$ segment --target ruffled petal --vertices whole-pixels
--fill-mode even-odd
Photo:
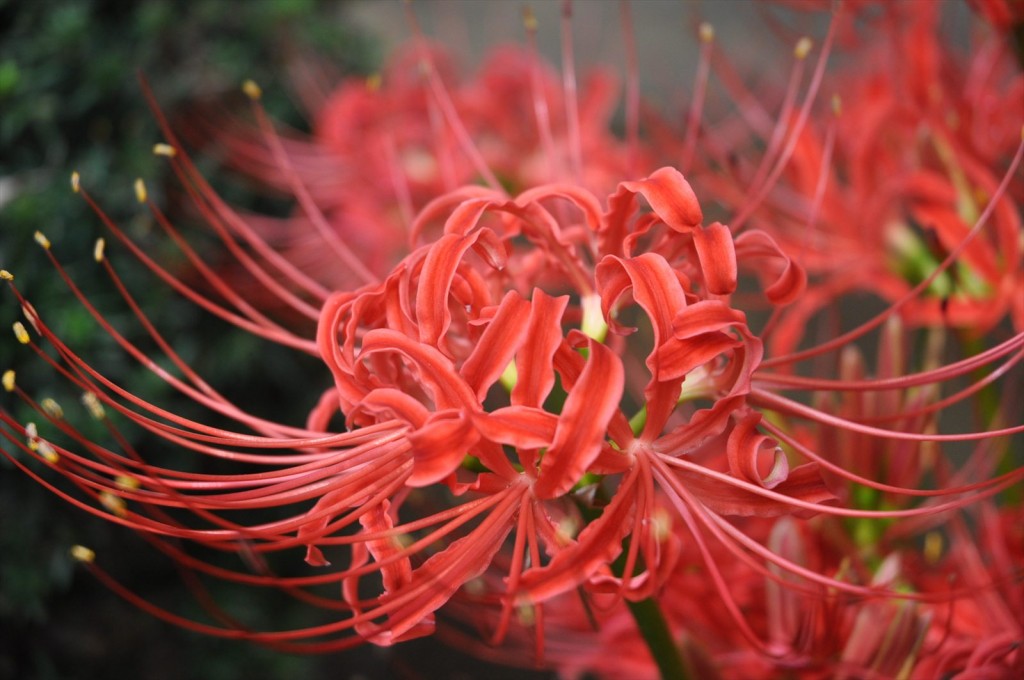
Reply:
[[[580,478],[600,452],[610,419],[618,409],[624,386],[624,375],[621,361],[611,350],[600,343],[588,338],[589,355],[582,373],[569,393],[559,420],[553,443],[542,459],[534,491],[538,498],[554,498],[567,492]]]

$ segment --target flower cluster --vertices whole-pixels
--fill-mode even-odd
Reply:
[[[562,78],[536,56],[534,18],[526,19],[529,48],[497,50],[473,79],[461,80],[446,55],[420,37],[380,77],[342,83],[318,113],[312,138],[279,135],[259,104],[259,87],[247,82],[255,124],[223,141],[229,159],[272,188],[295,195],[296,215],[280,220],[239,215],[209,187],[154,104],[166,140],[156,145],[235,264],[212,267],[136,183],[137,194],[195,271],[183,280],[161,265],[108,218],[76,173],[71,183],[122,247],[178,293],[245,332],[319,358],[330,380],[300,426],[251,415],[201,378],[159,332],[118,277],[101,238],[93,255],[161,352],[158,361],[114,327],[66,272],[45,235],[36,238],[70,290],[125,353],[232,428],[199,422],[145,400],[102,374],[57,335],[4,270],[29,324],[15,323],[15,337],[85,394],[84,405],[110,429],[106,442],[88,435],[50,399],[39,402],[6,371],[2,385],[41,414],[37,423],[21,422],[0,407],[6,458],[32,478],[86,511],[133,529],[195,576],[278,590],[333,613],[329,623],[293,630],[254,631],[196,589],[210,621],[192,621],[133,594],[102,568],[105,557],[78,545],[73,555],[119,594],[167,621],[207,634],[249,640],[290,651],[325,652],[365,643],[389,645],[435,632],[485,657],[613,677],[808,677],[1007,677],[1024,670],[1020,530],[1019,390],[1010,379],[1024,356],[1024,278],[1020,205],[1024,76],[1003,36],[994,34],[969,55],[948,46],[938,32],[939,6],[863,2],[833,10],[819,49],[800,37],[788,79],[755,96],[716,48],[712,27],[700,25],[701,58],[691,103],[680,125],[642,109],[633,71],[627,80],[625,138],[613,134],[614,78],[602,71],[577,90],[567,11]],[[234,468],[207,472],[164,467],[138,453],[116,422],[133,424],[185,450]],[[974,404],[976,424],[941,429],[940,417],[963,403]],[[279,551],[305,562],[304,574],[276,574],[264,558]],[[885,303],[875,316],[854,316],[845,305],[859,293]],[[734,106],[705,109],[714,72]],[[867,357],[863,339],[874,332],[878,350]],[[843,95],[829,107],[819,101],[830,88]],[[1002,16],[1000,3],[985,3],[985,16]]]

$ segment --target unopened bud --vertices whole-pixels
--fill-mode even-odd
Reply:
[[[34,238],[35,242],[45,249],[50,249],[51,243],[47,237],[40,231],[35,231]]]
[[[95,558],[95,552],[87,547],[79,545],[75,545],[70,548],[69,552],[72,558],[79,562],[88,563],[94,562]]]
[[[141,178],[137,178],[134,183],[134,189],[137,201],[140,203],[145,203],[148,196],[145,184]]]
[[[96,240],[94,247],[93,256],[95,261],[99,263],[103,262],[105,255],[105,240],[101,237]]]
[[[80,189],[80,176],[78,172],[74,171],[71,175],[71,186],[74,193],[79,193]]]
[[[2,380],[2,384],[5,391],[12,392],[15,387],[15,381],[16,375],[14,370],[7,370],[3,373]]]
[[[14,275],[9,271],[4,269],[0,269],[0,279],[8,281],[14,281]]]

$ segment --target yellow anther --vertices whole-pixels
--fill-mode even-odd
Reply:
[[[663,543],[671,537],[673,523],[671,514],[662,508],[656,509],[651,518],[651,531],[653,536],[659,543]]]
[[[805,36],[798,41],[794,49],[794,56],[798,59],[805,59],[810,52],[813,46],[813,42],[810,38]]]
[[[931,531],[925,535],[923,553],[927,562],[933,564],[937,562],[941,557],[944,546],[943,536],[937,531]]]
[[[61,459],[55,449],[47,442],[43,440],[39,440],[37,446],[39,455],[48,463],[55,466],[59,461]]]
[[[137,478],[127,475],[119,475],[115,477],[115,484],[122,489],[132,491],[137,490],[141,484]]]
[[[79,193],[80,189],[80,175],[77,171],[73,171],[71,175],[71,186],[74,193]]]
[[[531,7],[527,6],[523,8],[523,20],[525,29],[530,32],[535,32],[538,27],[538,21]]]
[[[378,72],[367,77],[366,82],[366,89],[371,92],[375,92],[381,89],[382,81],[382,75]]]
[[[92,563],[95,559],[95,552],[87,547],[79,545],[75,545],[70,548],[69,553],[74,560],[85,563]]]
[[[140,203],[145,203],[148,196],[145,184],[141,178],[137,178],[134,183],[134,189],[137,201]]]
[[[833,94],[831,99],[831,103],[833,114],[837,117],[841,115],[842,111],[842,101],[841,97],[837,94]]]
[[[96,394],[93,392],[89,391],[82,394],[81,400],[82,404],[88,409],[92,417],[98,420],[102,420],[105,416],[105,411],[103,406]]]
[[[20,343],[27,344],[31,341],[29,334],[21,322],[14,322],[12,326],[15,336]]]
[[[105,255],[105,240],[101,237],[96,240],[94,247],[93,256],[95,261],[99,263],[103,262]]]
[[[127,511],[125,501],[120,497],[107,491],[99,493],[100,503],[111,513],[119,517],[124,517]]]
[[[39,441],[37,428],[34,422],[28,422],[25,426],[25,431],[27,446],[32,451],[37,451],[39,446]]]
[[[15,387],[15,381],[16,375],[15,371],[9,369],[4,372],[2,378],[2,384],[6,392],[12,392]]]
[[[0,269],[0,279],[8,281],[14,280],[14,275],[7,270],[4,269]]]
[[[153,148],[153,153],[158,156],[173,157],[176,155],[177,151],[172,145],[164,143],[156,143]]]
[[[518,622],[525,627],[529,627],[533,625],[536,617],[536,612],[534,606],[531,604],[523,604],[518,607],[516,613]]]
[[[259,85],[255,81],[248,79],[242,84],[242,89],[246,96],[255,101],[260,99],[262,95],[262,91]]]
[[[36,231],[34,235],[34,239],[39,245],[45,249],[50,249],[51,244],[48,238],[40,231]]]
[[[699,29],[699,37],[702,42],[709,43],[714,40],[715,32],[714,27],[708,22],[701,22]]]
[[[61,419],[65,416],[62,408],[57,401],[48,397],[42,400],[40,404],[46,414],[55,419]]]

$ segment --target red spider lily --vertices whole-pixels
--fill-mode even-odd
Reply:
[[[1007,32],[1019,27],[1024,21],[1024,4],[1017,0],[969,0],[970,7],[974,10],[988,22],[998,29]]]
[[[461,99],[435,58],[425,57],[426,79],[395,92],[358,90],[353,103],[416,120],[407,139],[373,139],[395,133],[393,121],[370,133],[365,158],[341,141],[335,152],[352,168],[378,161],[395,186],[364,197],[372,223],[406,228],[413,248],[383,275],[354,266],[359,284],[326,282],[268,244],[264,232],[214,195],[161,117],[169,146],[160,146],[203,217],[263,293],[244,292],[203,261],[155,206],[139,195],[205,281],[204,293],[177,279],[127,237],[74,178],[74,186],[122,245],[180,294],[245,331],[321,358],[334,381],[299,427],[247,414],[198,376],[145,317],[99,243],[95,256],[174,370],[165,369],[116,330],[67,275],[43,235],[38,240],[75,296],[125,351],[185,396],[237,426],[210,426],[148,402],[99,373],[58,337],[11,282],[34,333],[19,324],[15,335],[62,376],[88,394],[92,412],[109,426],[116,449],[94,442],[51,406],[37,402],[6,373],[3,384],[44,418],[30,427],[0,410],[4,436],[23,455],[3,454],[36,480],[84,510],[136,530],[190,574],[277,589],[337,614],[332,622],[293,631],[252,631],[195,588],[214,623],[190,622],[127,591],[79,549],[78,554],[111,587],[157,616],[198,631],[299,651],[328,651],[366,642],[387,645],[431,633],[441,609],[464,597],[477,606],[493,643],[507,636],[517,615],[531,619],[541,657],[549,608],[660,602],[676,630],[692,635],[692,663],[724,668],[733,649],[737,667],[769,672],[780,668],[897,671],[915,658],[928,622],[924,607],[968,597],[968,586],[900,592],[876,573],[888,541],[858,546],[855,527],[891,520],[913,535],[922,525],[1020,484],[1024,468],[996,474],[984,445],[1024,429],[1004,412],[966,433],[937,432],[936,414],[994,384],[1024,358],[1024,335],[1019,332],[977,354],[949,363],[897,366],[902,333],[890,324],[878,377],[866,376],[848,349],[835,379],[797,374],[791,367],[845,347],[911,306],[930,284],[957,263],[976,264],[979,234],[994,221],[1000,237],[1021,231],[1005,203],[1024,153],[1019,143],[972,221],[946,236],[943,261],[916,286],[904,286],[883,314],[818,344],[796,329],[807,313],[802,245],[744,224],[761,219],[758,204],[786,186],[787,165],[805,134],[840,16],[822,44],[804,103],[794,108],[796,84],[742,202],[729,220],[706,223],[698,195],[679,169],[668,166],[609,182],[624,145],[608,140],[609,160],[602,158],[606,119],[568,97],[556,108],[532,58],[523,72],[484,77]],[[256,106],[256,115],[281,174],[335,265],[359,263],[359,247],[329,221],[323,196]],[[186,450],[239,466],[234,473],[194,473],[154,465],[139,454],[106,416],[108,411]],[[526,155],[547,154],[544,173],[533,175],[535,158],[502,166],[488,156],[496,135],[502,162],[523,131],[503,116],[526,116],[537,127]],[[947,442],[982,441],[966,466],[898,464],[889,457],[920,458]],[[413,191],[407,154],[426,142],[440,145],[433,162],[452,167]],[[268,295],[317,324],[315,338],[291,329],[260,308]],[[301,576],[277,576],[262,558],[270,552],[303,551],[311,571]],[[244,559],[245,569],[187,553],[179,540]],[[992,591],[1009,570],[1002,563],[969,589]],[[838,596],[865,604],[836,616],[827,605]],[[880,615],[895,619],[882,638],[865,621]],[[858,490],[899,499],[891,505],[860,502]],[[707,188],[729,184],[696,161]],[[580,619],[572,608],[551,621],[571,629]],[[772,311],[767,324],[751,320],[765,300]],[[496,181],[500,172],[517,172],[521,187]],[[405,225],[386,216],[405,200]],[[766,353],[764,340],[774,333],[788,338]],[[748,297],[738,283],[745,275],[758,281]],[[327,583],[341,589],[340,600],[315,589]],[[337,208],[343,216],[358,211],[354,198]],[[696,154],[692,136],[672,147]],[[800,529],[788,517],[819,517]],[[954,381],[989,368],[962,388]],[[828,637],[836,620],[848,635]],[[803,400],[789,392],[828,394]],[[265,511],[258,522],[239,512]],[[769,519],[788,516],[770,533]],[[802,339],[812,347],[788,353]],[[518,106],[494,106],[509,96]],[[464,183],[480,175],[488,186]]]
[[[613,136],[609,126],[616,98],[616,82],[609,72],[596,72],[588,79],[570,116],[568,98],[551,69],[531,50],[511,46],[494,50],[473,78],[458,78],[454,65],[440,49],[420,44],[400,52],[378,76],[342,82],[315,113],[313,137],[305,139],[294,132],[281,139],[257,107],[258,132],[235,123],[233,135],[224,136],[221,123],[207,123],[215,143],[227,146],[231,164],[286,193],[307,192],[300,214],[283,221],[251,216],[263,236],[293,262],[334,288],[349,289],[388,272],[405,246],[413,217],[432,199],[478,180],[495,189],[521,189],[568,178],[599,191],[611,190],[626,173],[627,147]],[[337,249],[359,253],[359,267],[336,268]],[[576,159],[584,153],[595,161],[581,166]]]
[[[935,607],[933,633],[925,645],[937,650],[922,661],[922,673],[935,676],[959,673],[995,677],[1012,677],[1024,670],[1024,659],[1019,642],[1024,628],[1021,613],[1024,594],[1020,580],[1020,566],[1024,544],[1022,540],[1019,507],[996,508],[992,503],[979,504],[972,517],[979,523],[974,538],[964,522],[954,523],[950,544],[944,555],[933,555],[951,574],[946,581],[959,580],[967,584],[996,583],[996,588],[980,588],[975,596]],[[945,586],[936,577],[930,586],[938,590]],[[936,576],[944,570],[933,570]]]
[[[835,72],[832,88],[841,96],[841,113],[833,120],[817,119],[793,132],[790,163],[757,211],[743,208],[750,200],[732,189],[741,210],[796,254],[811,273],[812,286],[775,338],[780,350],[793,349],[807,320],[840,296],[864,290],[891,302],[901,298],[963,240],[1001,181],[1000,167],[1016,150],[1024,117],[1024,77],[1005,41],[988,37],[970,54],[960,54],[939,31],[940,5],[891,4],[882,5],[871,22],[878,37],[855,44],[856,62]],[[1020,215],[1013,202],[1024,190],[1017,176],[998,205],[985,232],[971,239],[958,263],[934,281],[927,295],[902,305],[901,315],[912,324],[946,325],[982,333],[1010,314],[1020,328]]]

